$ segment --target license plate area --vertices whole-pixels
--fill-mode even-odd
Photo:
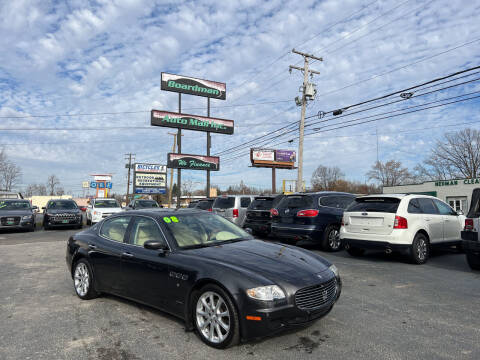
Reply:
[[[351,217],[349,222],[353,225],[364,226],[382,226],[383,224],[383,220],[385,219],[378,217]]]

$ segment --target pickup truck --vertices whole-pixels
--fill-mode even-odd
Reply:
[[[473,190],[470,209],[465,220],[465,224],[464,229],[461,233],[463,249],[466,255],[467,262],[472,270],[480,270],[480,241],[478,236],[480,227],[480,187]]]

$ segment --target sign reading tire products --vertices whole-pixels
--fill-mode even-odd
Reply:
[[[151,110],[151,126],[157,126],[168,127],[185,129],[199,131],[211,132],[231,135],[234,131],[234,120],[229,120],[216,118],[212,118],[195,115],[155,110]]]
[[[224,83],[201,79],[179,75],[172,74],[161,72],[161,90],[163,90],[193,95],[214,98],[224,100],[226,99],[226,84]]]
[[[219,157],[186,154],[168,153],[167,166],[169,168],[185,169],[196,170],[202,170],[219,171]]]
[[[134,166],[134,171],[133,192],[136,194],[166,194],[166,181],[167,177],[166,170],[166,166],[158,164],[149,164],[136,163]]]

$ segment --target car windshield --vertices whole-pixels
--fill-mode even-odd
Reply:
[[[93,205],[97,208],[115,208],[120,207],[117,201],[112,199],[113,200],[99,200],[95,201],[95,205]]]
[[[141,200],[137,201],[137,207],[140,208],[158,208],[159,206],[157,202],[153,200]]]
[[[273,200],[272,198],[255,198],[253,202],[251,204],[249,208],[251,210],[269,210],[272,208]]]
[[[235,204],[235,198],[233,197],[220,197],[214,200],[213,208],[217,208],[224,209],[233,208]]]
[[[0,201],[0,210],[17,210],[30,209],[30,203],[27,201],[15,201],[9,200],[7,201],[4,200]]]
[[[77,209],[77,206],[75,202],[74,201],[62,200],[55,200],[57,201],[52,201],[48,202],[47,207],[49,209],[59,209],[66,210],[73,209]]]
[[[311,196],[305,195],[289,195],[291,196],[286,196],[279,204],[278,208],[301,208],[312,207],[313,205],[313,200]]]
[[[345,211],[352,212],[377,212],[396,213],[398,207],[401,200],[397,198],[383,197],[377,197],[379,198],[371,197],[366,198],[359,198],[355,199]]]
[[[202,214],[176,214],[173,216],[165,216],[161,218],[170,233],[180,248],[193,248],[220,245],[226,243],[253,239],[250,235],[242,229],[231,222],[215,214],[206,212]]]
[[[196,208],[202,209],[203,210],[207,210],[212,208],[213,200],[202,200],[197,203]]]
[[[188,204],[188,208],[192,208],[196,207],[197,203],[197,201],[192,201]]]

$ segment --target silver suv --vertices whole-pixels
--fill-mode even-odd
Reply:
[[[247,208],[254,199],[254,195],[223,195],[216,198],[212,206],[212,211],[217,214],[222,216],[239,226],[242,226],[245,220]]]

